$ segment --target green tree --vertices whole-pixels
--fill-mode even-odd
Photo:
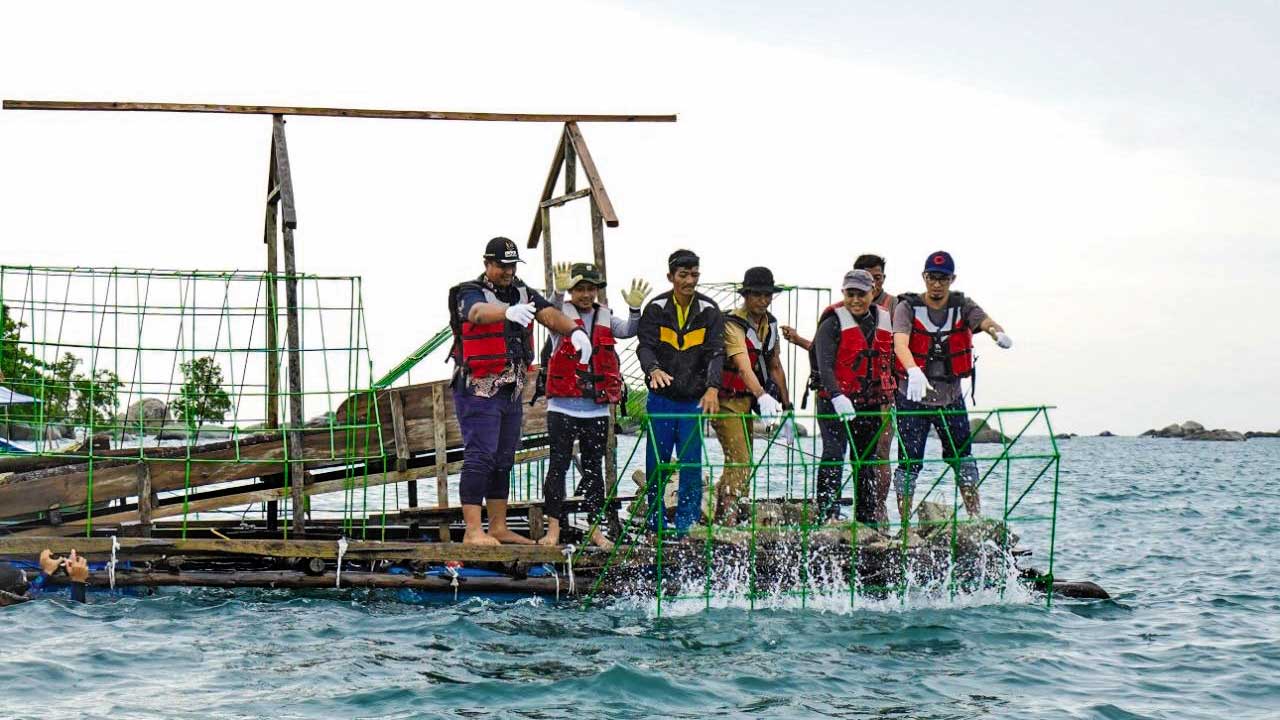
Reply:
[[[186,362],[182,362],[180,366],[184,381],[178,398],[171,405],[176,417],[182,418],[188,425],[195,423],[197,427],[207,421],[222,422],[232,405],[228,393],[222,388],[223,378],[222,370],[212,356],[205,356]]]
[[[78,370],[82,360],[69,352],[48,366],[49,370],[46,380],[44,398],[46,422],[66,421],[79,425],[101,425],[108,424],[116,414],[119,401],[119,391],[123,384],[113,371],[101,369],[88,376]]]
[[[20,336],[25,323],[13,320],[10,316],[10,308],[0,302],[0,382],[10,389],[39,399],[44,364],[22,345]],[[8,416],[13,419],[25,420],[35,416],[38,408],[33,404],[11,406],[7,408]]]

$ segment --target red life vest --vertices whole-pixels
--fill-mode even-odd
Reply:
[[[965,323],[963,312],[964,298],[963,294],[952,292],[945,308],[947,316],[941,325],[934,325],[929,316],[929,309],[920,295],[912,293],[899,296],[900,302],[908,302],[913,312],[912,328],[909,340],[909,348],[917,364],[931,380],[947,380],[969,377],[974,373],[972,331]],[[935,368],[940,360],[944,373],[929,375],[931,360]],[[905,370],[895,358],[896,369],[900,376],[905,376]]]
[[[504,319],[497,322],[481,324],[458,320],[458,297],[463,289],[478,289],[483,291],[485,303],[505,305],[490,289],[480,282],[473,281],[450,288],[449,299],[451,323],[454,334],[454,345],[451,356],[469,377],[480,378],[500,374],[509,366],[517,366],[523,371],[527,371],[532,362],[532,320],[528,326],[521,326]],[[529,291],[523,283],[516,281],[515,287],[519,295],[518,303],[523,304],[529,302]],[[510,338],[522,336],[523,343],[511,343]],[[521,356],[515,358],[516,348],[520,346]]]
[[[769,367],[773,357],[777,353],[779,331],[776,318],[771,314],[767,314],[769,329],[767,340],[761,341],[755,327],[747,320],[732,313],[724,314],[725,321],[734,323],[743,329],[750,364],[758,382],[765,387],[770,382]],[[751,394],[742,376],[732,362],[726,359],[722,372],[720,396],[730,397]]]
[[[547,362],[546,397],[589,398],[600,404],[618,403],[622,397],[623,381],[611,326],[611,313],[607,307],[596,304],[593,327],[590,334],[592,349],[589,371],[578,362],[580,353],[566,337],[559,338],[557,347]],[[585,327],[576,307],[567,302],[561,310],[580,327]]]
[[[869,344],[857,319],[841,302],[825,309],[820,317],[819,324],[834,314],[840,325],[840,338],[833,370],[840,392],[860,404],[877,404],[891,400],[897,384],[890,365],[893,351],[892,321],[889,313],[877,305],[871,305],[868,311],[875,314],[876,326]],[[827,393],[819,389],[819,396],[828,397]]]

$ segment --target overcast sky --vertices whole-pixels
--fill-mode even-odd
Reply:
[[[623,224],[608,235],[610,277],[615,287],[634,275],[661,282],[667,252],[682,245],[700,252],[705,279],[733,280],[749,265],[768,264],[783,282],[834,287],[854,256],[869,251],[887,254],[890,291],[917,289],[924,255],[940,247],[955,254],[962,289],[1005,325],[1016,345],[1005,353],[980,337],[982,406],[1053,403],[1058,430],[1131,433],[1185,418],[1236,429],[1278,429],[1280,342],[1240,312],[1274,308],[1280,169],[1280,12],[1273,3],[963,3],[739,2],[723,2],[440,4],[219,3],[202,13],[176,3],[133,4],[130,12],[98,3],[6,5],[0,57],[0,93],[4,98],[249,103],[479,111],[679,113],[678,124],[583,126]],[[444,323],[447,285],[478,273],[484,240],[502,233],[523,242],[559,129],[554,125],[295,118],[287,125],[298,203],[300,268],[313,273],[361,274],[376,371],[386,371]],[[0,239],[4,263],[243,269],[263,267],[262,206],[270,128],[268,117],[0,111]],[[590,233],[581,206],[555,215],[557,258],[587,258]],[[542,262],[535,256],[524,274],[538,282]]]

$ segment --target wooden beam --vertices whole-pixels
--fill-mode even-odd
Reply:
[[[542,233],[542,224],[543,216],[541,202],[551,198],[560,175],[564,161],[567,140],[563,131],[556,148],[548,175],[544,183],[544,187],[539,198],[539,204],[535,211],[535,215],[526,247],[531,249],[536,248]]]
[[[673,114],[576,114],[508,113],[340,108],[184,103],[20,100],[6,99],[2,108],[9,110],[108,111],[279,115],[395,119],[530,122],[676,122],[677,116]]]
[[[590,187],[568,193],[564,195],[551,198],[540,203],[540,207],[547,209],[559,206],[578,199],[589,196],[591,193]]]
[[[181,555],[186,556],[252,556],[286,558],[317,558],[336,561],[337,543],[328,540],[202,539],[173,539],[120,537],[119,559]],[[352,560],[386,559],[401,560],[499,562],[518,561],[540,563],[565,561],[560,548],[552,546],[510,545],[487,546],[447,543],[386,542],[351,540],[343,557]],[[0,558],[29,560],[38,557],[42,549],[48,548],[55,554],[68,554],[72,549],[93,559],[111,556],[111,537],[77,538],[30,536],[0,536]]]
[[[264,240],[266,247],[266,290],[267,308],[265,324],[267,351],[264,357],[266,384],[264,426],[272,430],[279,429],[279,392],[280,388],[279,365],[278,310],[278,284],[276,277],[278,270],[278,211],[281,186],[278,180],[274,123],[270,147],[267,186],[269,190],[265,209]],[[268,531],[278,532],[279,502],[272,498],[265,508]]]
[[[432,413],[434,428],[433,434],[436,476],[437,508],[447,508],[449,504],[448,497],[448,478],[450,470],[447,460],[448,445],[446,431],[448,423],[443,384],[438,383],[432,386]],[[438,524],[438,535],[441,541],[450,541],[450,522],[443,521]],[[458,463],[458,471],[461,472],[461,463]]]
[[[297,223],[293,189],[291,179],[291,170],[286,140],[283,115],[275,115],[273,119],[273,141],[272,145],[276,168],[276,172],[282,205],[284,224],[286,229],[296,229]]]
[[[566,124],[566,136],[571,143],[580,161],[585,175],[592,190],[592,199],[599,206],[599,211],[608,227],[617,227],[619,223],[611,201],[604,187],[601,177],[583,137],[580,129],[575,122],[570,122]]]
[[[138,499],[137,512],[138,521],[143,536],[150,536],[152,527],[154,494],[152,488],[149,464],[139,461],[136,466]]]
[[[335,572],[314,576],[298,571],[183,571],[179,573],[154,571],[118,570],[115,579],[115,587],[143,586],[148,587],[175,586],[237,588],[249,587],[334,589],[336,584]],[[454,591],[451,578],[435,576],[420,577],[405,575],[344,570],[341,575],[341,587],[346,588],[402,588],[450,593]],[[463,579],[460,587],[463,592],[504,592],[534,594],[569,594],[568,584],[549,577],[515,579],[506,577],[468,577]],[[89,574],[88,585],[105,588],[109,583],[107,571],[96,571]],[[586,585],[580,583],[577,589],[580,593]],[[52,584],[62,584],[61,577]]]

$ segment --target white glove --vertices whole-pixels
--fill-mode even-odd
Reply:
[[[933,387],[928,381],[923,372],[919,367],[913,367],[908,369],[908,386],[906,395],[908,400],[915,402],[920,402],[928,392],[933,391]]]
[[[843,419],[850,419],[856,416],[856,411],[853,404],[847,396],[841,394],[832,398],[831,402],[835,413]]]
[[[996,335],[996,342],[999,347],[1005,349],[1011,348],[1012,344],[1012,340],[1007,334],[1000,330]]]
[[[522,304],[515,304],[508,306],[505,312],[506,319],[521,326],[528,326],[533,320],[535,316],[535,307],[533,302]]]
[[[577,328],[570,334],[569,339],[573,345],[580,353],[579,364],[585,365],[589,363],[592,355],[592,348],[590,340],[585,330],[581,328]]]
[[[767,393],[758,396],[757,400],[761,419],[767,422],[776,418],[782,413],[782,406],[780,402]]]

